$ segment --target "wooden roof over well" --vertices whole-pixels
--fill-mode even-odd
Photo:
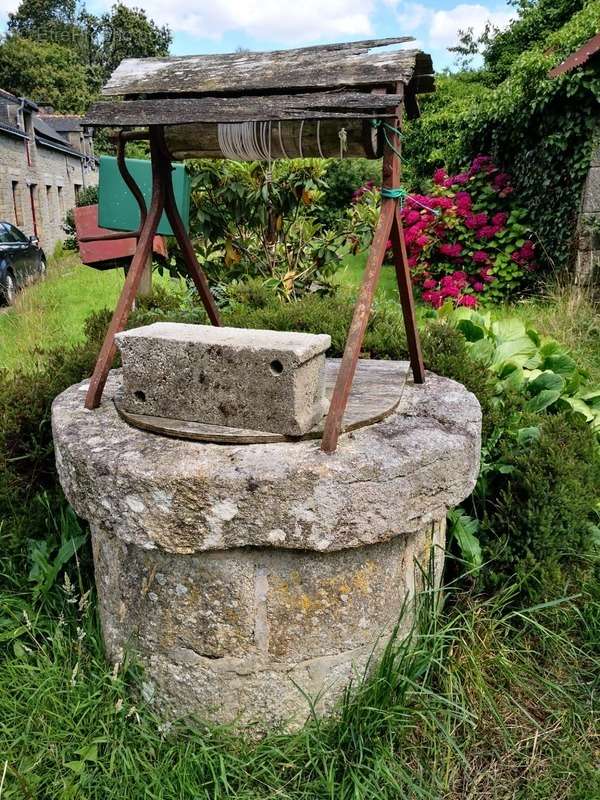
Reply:
[[[333,44],[289,50],[124,60],[115,71],[102,91],[105,96],[125,99],[94,103],[84,124],[117,126],[281,120],[383,116],[406,97],[434,90],[431,57],[417,50],[390,50],[388,46],[413,41],[411,36]]]

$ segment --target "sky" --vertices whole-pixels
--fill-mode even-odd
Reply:
[[[404,35],[414,36],[416,42],[411,45],[430,53],[436,70],[452,66],[455,56],[446,49],[457,41],[457,30],[472,27],[476,34],[481,33],[488,19],[499,28],[505,27],[514,12],[507,3],[492,0],[490,4],[436,0],[432,3],[403,0],[145,0],[125,0],[127,5],[144,7],[149,17],[159,24],[168,24],[173,34],[172,55],[218,52],[230,52],[240,47],[255,50],[279,49],[330,42]],[[0,31],[4,28],[8,13],[18,7],[18,0],[0,0]],[[115,0],[88,0],[87,8],[97,14],[110,7]]]

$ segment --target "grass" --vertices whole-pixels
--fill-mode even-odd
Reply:
[[[303,730],[291,736],[275,732],[258,742],[238,736],[230,728],[207,728],[198,723],[161,724],[141,697],[139,671],[129,664],[116,672],[106,664],[102,651],[97,617],[86,568],[68,567],[71,578],[37,596],[3,556],[3,577],[15,583],[3,594],[0,645],[0,775],[6,769],[1,799],[176,800],[191,798],[251,800],[278,798],[285,800],[466,800],[517,798],[521,800],[593,800],[600,797],[600,743],[596,699],[600,666],[594,649],[600,635],[600,599],[591,587],[581,586],[581,597],[519,611],[512,609],[510,594],[488,600],[445,593],[445,607],[434,613],[440,599],[427,592],[420,597],[411,646],[397,641],[388,649],[374,675],[345,698],[333,720],[310,721]]]
[[[123,274],[120,269],[101,272],[82,265],[76,254],[69,254],[59,260],[50,260],[47,278],[20,292],[14,306],[0,315],[0,364],[7,367],[24,366],[24,360],[34,359],[36,349],[74,343],[83,337],[83,325],[86,317],[91,311],[114,305],[123,285]]]
[[[50,259],[46,278],[20,292],[13,307],[0,313],[0,367],[33,366],[38,357],[38,351],[66,344],[73,344],[83,339],[84,321],[90,313],[105,308],[114,308],[124,282],[124,274],[122,270],[99,271],[83,265],[75,253],[67,253],[58,259]],[[158,283],[167,282],[168,278],[154,273],[153,280]]]
[[[366,264],[367,257],[367,253],[363,252],[356,255],[347,257],[344,266],[340,269],[336,275],[336,282],[343,286],[347,286],[351,288],[358,288],[362,280]],[[398,300],[398,291],[394,266],[385,263],[382,269],[377,291],[377,297]]]
[[[554,338],[570,349],[577,361],[589,371],[591,384],[600,385],[600,305],[591,292],[580,288],[562,285],[557,283],[546,288],[541,297],[530,299],[499,309],[498,314],[503,312],[516,314],[534,326],[539,332]]]

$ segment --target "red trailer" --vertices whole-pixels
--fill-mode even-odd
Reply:
[[[97,221],[98,205],[92,205],[73,208],[76,233],[81,260],[85,264],[99,270],[128,267],[135,252],[137,244],[135,233],[131,235],[99,227]],[[165,241],[162,236],[156,235],[153,240],[153,254],[159,257],[166,258],[167,252]]]

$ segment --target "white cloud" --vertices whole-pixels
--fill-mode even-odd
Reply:
[[[8,20],[8,16],[9,12],[13,12],[17,9],[18,4],[17,0],[0,0],[0,25],[6,24]],[[0,35],[2,32],[0,29]]]
[[[148,15],[158,23],[168,25],[174,33],[180,32],[200,37],[219,38],[228,32],[233,31],[258,39],[275,40],[290,44],[341,37],[369,36],[373,34],[371,18],[377,0],[291,0],[204,0],[194,3],[189,0],[171,0],[168,4],[161,0],[145,0],[144,7]],[[126,0],[131,6],[139,5],[139,0]]]
[[[484,31],[485,26],[488,21],[495,27],[502,28],[506,26],[514,16],[514,13],[504,8],[493,9],[484,5],[463,3],[457,5],[453,8],[445,10],[437,10],[419,3],[411,3],[400,7],[396,14],[397,19],[406,31],[411,32],[418,29],[422,31],[422,37],[429,48],[436,49],[442,49],[454,45],[458,39],[458,31],[472,28],[476,38]],[[397,0],[386,1],[397,5]]]
[[[429,31],[429,40],[434,47],[447,47],[456,43],[458,31],[472,28],[475,36],[479,36],[484,30],[485,26],[488,21],[494,26],[502,28],[507,25],[514,14],[509,11],[501,10],[493,11],[489,8],[480,4],[459,4],[452,9],[437,11],[432,15]]]

